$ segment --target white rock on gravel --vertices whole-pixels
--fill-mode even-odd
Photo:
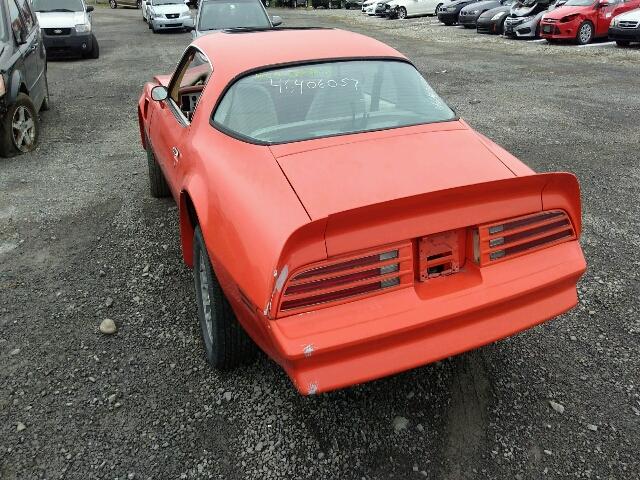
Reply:
[[[26,429],[27,428],[25,424],[21,422],[18,422],[16,426],[16,431],[19,432],[20,432]]]
[[[105,306],[107,307],[111,307],[113,304],[113,299],[111,297],[107,297],[105,301]]]
[[[394,430],[396,433],[407,428],[409,421],[404,417],[400,416],[396,416],[393,421],[393,426]]]
[[[9,354],[11,356],[17,355],[21,350],[20,348],[16,348],[12,350],[11,350]]]
[[[117,329],[115,322],[111,319],[107,318],[102,321],[99,328],[101,333],[102,333],[106,335],[112,335],[112,334],[116,333]]]
[[[228,391],[225,391],[223,395],[224,400],[228,402],[231,401],[232,397],[232,393]]]
[[[592,424],[587,424],[587,429],[588,429],[592,431],[597,431],[598,429],[598,427],[596,425]]]
[[[558,413],[563,414],[565,410],[565,407],[561,404],[550,400],[549,403],[552,408]]]

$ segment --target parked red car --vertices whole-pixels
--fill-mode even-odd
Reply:
[[[576,283],[587,267],[578,240],[582,226],[578,180],[569,173],[538,174],[458,118],[403,55],[385,44],[358,34],[332,29],[283,29],[252,31],[246,29],[211,33],[192,42],[172,75],[158,76],[145,85],[138,106],[141,141],[147,153],[152,196],[173,196],[178,205],[183,259],[193,269],[199,318],[207,360],[215,367],[228,368],[252,356],[256,344],[284,368],[302,394],[311,394],[348,386],[423,365],[501,339],[555,317],[577,305]]]
[[[640,0],[569,0],[563,6],[553,10],[543,16],[540,29],[541,37],[549,41],[566,40],[573,40],[582,45],[590,43],[594,38],[607,37],[610,23],[615,16],[630,10],[640,7]]]

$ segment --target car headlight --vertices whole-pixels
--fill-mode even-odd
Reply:
[[[492,21],[496,21],[503,17],[505,14],[506,16],[506,12],[500,12],[496,14],[491,18]]]
[[[91,25],[88,23],[84,24],[77,24],[75,27],[76,32],[79,33],[85,33],[90,31],[91,29]]]
[[[564,23],[569,22],[575,20],[578,16],[578,14],[571,14],[573,15],[568,15],[560,19],[560,23]]]

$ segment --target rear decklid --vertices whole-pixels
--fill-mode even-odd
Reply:
[[[484,144],[476,133],[461,123],[451,122],[440,128],[407,134],[396,131],[376,132],[380,135],[368,134],[364,140],[355,135],[340,141],[328,139],[324,142],[302,142],[309,145],[305,150],[304,145],[279,145],[271,147],[273,153],[286,176],[312,220],[324,218],[336,213],[393,200],[452,188],[514,177],[513,172]]]

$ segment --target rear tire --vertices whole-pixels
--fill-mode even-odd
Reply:
[[[193,271],[199,322],[207,361],[212,367],[223,370],[233,368],[254,358],[257,350],[255,345],[238,322],[213,270],[200,227],[196,226],[194,233],[193,248],[193,255],[194,267]]]
[[[40,129],[39,117],[29,96],[21,92],[17,96],[16,101],[8,107],[3,117],[0,126],[0,156],[9,157],[22,153],[30,152],[36,148],[38,142]]]
[[[171,194],[170,190],[163,173],[156,160],[149,142],[148,137],[145,142],[147,146],[146,151],[147,155],[148,169],[150,192],[151,196],[155,198],[162,198],[170,196]]]
[[[451,21],[446,21],[444,22],[443,22],[445,26],[451,26],[455,23]]]
[[[444,4],[440,3],[436,6],[434,15],[437,16],[438,12],[442,6]]]
[[[115,9],[117,8],[117,4],[116,0],[109,0],[109,5],[111,9]]]

